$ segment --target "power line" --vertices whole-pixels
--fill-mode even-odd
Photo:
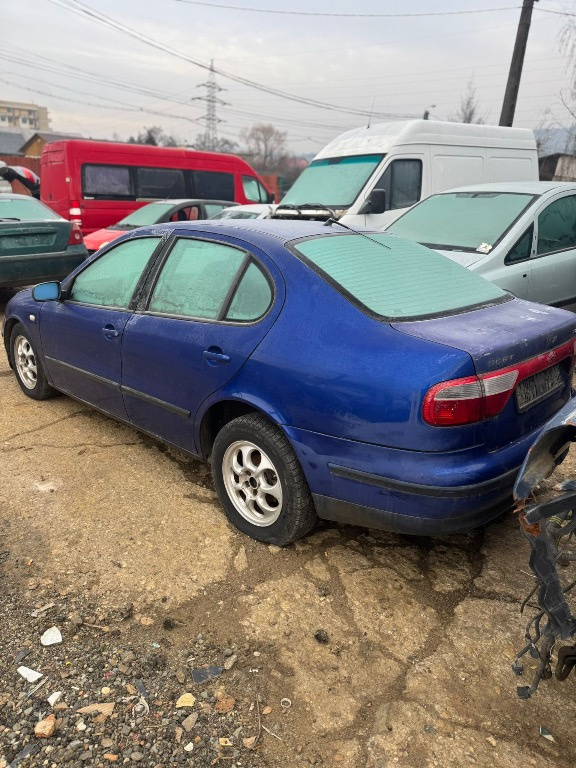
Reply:
[[[401,18],[447,16],[495,12],[513,10],[517,10],[520,6],[512,6],[450,11],[397,13],[346,13],[301,11],[268,9],[204,2],[200,0],[174,0],[178,2],[220,9],[260,13],[313,17],[336,18]]]
[[[131,27],[115,20],[88,7],[76,0],[47,0],[51,3],[101,24],[121,32],[149,46],[199,67],[210,72],[210,65],[193,58],[137,31]],[[343,107],[312,99],[291,94],[233,74],[220,69],[214,68],[215,73],[222,77],[272,95],[298,103],[327,110],[367,117],[371,114],[368,110],[363,110]],[[416,117],[414,115],[401,115],[386,113],[373,113],[373,117],[391,120]]]

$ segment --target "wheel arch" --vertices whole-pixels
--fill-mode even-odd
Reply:
[[[10,343],[12,332],[14,328],[17,324],[21,322],[17,317],[11,317],[6,320],[6,323],[4,329],[4,336],[3,340],[10,367],[13,368],[14,366],[11,347]]]
[[[201,457],[206,461],[210,458],[214,441],[219,431],[228,423],[236,418],[253,413],[262,415],[285,433],[289,440],[290,439],[277,415],[269,409],[260,404],[232,398],[227,398],[211,404],[201,416],[198,433],[199,437],[199,445]]]

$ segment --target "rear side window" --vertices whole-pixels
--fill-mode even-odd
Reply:
[[[263,316],[268,309],[272,301],[272,290],[265,276],[256,264],[251,263],[245,273],[236,291],[226,316],[227,320],[251,321]]]
[[[495,285],[444,256],[416,243],[383,234],[364,235],[336,235],[304,240],[293,244],[293,250],[351,301],[370,313],[389,320],[414,319],[459,312],[477,305],[505,301],[511,297]]]
[[[219,200],[234,201],[234,179],[233,174],[227,173],[207,171],[191,171],[193,196],[202,199],[214,199]]]
[[[142,198],[156,198],[160,199],[167,198],[182,198],[186,197],[186,192],[184,174],[182,170],[174,169],[148,168],[136,168],[136,183],[137,197]]]
[[[106,165],[93,165],[85,164],[82,169],[83,196],[87,198],[102,199],[135,199],[135,192],[130,167]]]
[[[154,289],[149,306],[150,311],[180,316],[214,320],[218,319],[237,275],[247,256],[243,251],[218,243],[189,239],[180,239],[175,244],[167,258]]]
[[[70,300],[92,305],[107,307],[128,308],[139,280],[152,255],[161,240],[157,237],[130,239],[111,249],[84,269],[75,279],[69,296]]]

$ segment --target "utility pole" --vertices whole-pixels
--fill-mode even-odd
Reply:
[[[206,128],[204,139],[205,143],[205,149],[213,151],[217,149],[218,144],[217,135],[217,126],[222,120],[217,117],[216,113],[217,105],[222,106],[228,104],[216,96],[218,92],[225,90],[216,84],[214,68],[212,59],[207,83],[205,82],[196,87],[204,87],[207,89],[206,96],[199,97],[195,97],[191,100],[202,100],[207,102],[207,110],[205,115],[199,119],[205,122]]]
[[[534,4],[538,0],[523,0],[523,4],[511,63],[502,109],[499,125],[511,127],[513,123],[527,42],[531,21],[532,12]]]

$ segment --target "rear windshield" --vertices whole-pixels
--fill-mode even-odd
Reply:
[[[495,285],[444,256],[416,243],[384,234],[372,234],[364,236],[358,234],[325,236],[290,243],[292,250],[354,303],[370,313],[388,320],[414,319],[456,313],[480,305],[508,300],[511,296]]]
[[[5,198],[0,195],[0,221],[8,219],[23,221],[60,220],[62,217],[38,201],[32,198],[28,199],[14,199],[9,197]]]
[[[535,199],[534,195],[527,194],[488,192],[459,192],[433,195],[411,209],[387,228],[388,232],[440,249],[488,253],[514,223],[527,206]]]

